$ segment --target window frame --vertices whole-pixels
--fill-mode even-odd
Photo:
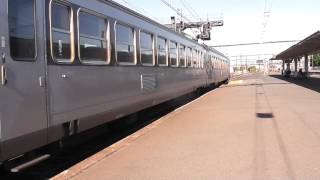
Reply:
[[[204,69],[205,57],[205,52],[203,51],[201,51],[200,65],[200,69]]]
[[[33,0],[33,24],[34,32],[34,42],[35,54],[33,58],[16,58],[12,56],[10,34],[9,17],[9,1],[7,4],[7,13],[8,27],[8,33],[9,41],[8,39],[9,47],[8,46],[10,57],[15,61],[36,62],[38,55],[38,45],[37,28],[37,23],[36,14],[37,16],[36,9],[37,4],[36,0]]]
[[[140,29],[139,31],[139,35],[140,53],[139,51],[140,55],[140,62],[142,66],[155,66],[156,63],[155,58],[155,35],[152,33],[148,31]],[[152,63],[143,63],[142,61],[142,57],[141,48],[142,50],[141,46],[142,48],[141,43],[141,33],[143,33],[151,35],[152,43]]]
[[[169,65],[169,60],[168,45],[168,39],[162,36],[157,36],[156,46],[157,52],[157,62],[158,66],[163,67],[168,67]],[[166,62],[165,66],[164,64],[159,64],[159,52],[160,52],[158,48],[158,40],[159,38],[164,40],[165,42],[165,51],[166,55],[165,56]]]
[[[214,70],[215,69],[214,64],[214,56],[212,54],[211,58],[211,62],[212,70]]]
[[[198,69],[201,69],[201,63],[202,59],[201,61],[202,57],[202,52],[203,51],[199,50],[199,57],[198,64],[199,62],[198,67]]]
[[[216,55],[215,58],[215,70],[218,70],[218,59]]]
[[[114,23],[114,31],[115,37],[114,35],[115,40],[114,44],[115,54],[115,59],[117,64],[122,65],[134,66],[137,65],[137,44],[136,31],[135,27],[127,23],[120,21],[116,20]],[[118,57],[117,44],[118,46],[117,39],[117,26],[118,24],[124,26],[133,30],[133,41],[134,57],[134,62],[119,62]]]
[[[198,57],[197,52],[198,52],[197,49],[192,49],[192,68],[197,68],[197,57],[198,59],[197,55]]]
[[[50,51],[52,60],[56,63],[61,64],[72,64],[75,60],[75,40],[74,23],[73,21],[74,17],[74,13],[73,9],[71,5],[63,1],[57,0],[51,0],[49,4],[49,17],[50,43]],[[64,33],[68,33],[70,37],[70,59],[58,59],[54,57],[53,48],[53,33],[54,31]],[[52,27],[52,8],[54,3],[55,3],[62,6],[66,6],[70,11],[70,24],[69,22],[70,30],[68,31],[62,30],[55,28]]]
[[[77,30],[78,32],[77,36],[78,40],[78,54],[79,60],[82,64],[89,65],[110,65],[111,61],[111,48],[110,27],[110,23],[107,17],[99,13],[83,8],[79,8],[77,12]],[[106,24],[106,35],[105,39],[92,36],[83,36],[86,38],[98,40],[107,42],[107,59],[104,60],[106,61],[95,61],[85,60],[81,60],[81,56],[80,45],[81,47],[80,40],[81,35],[80,30],[80,13],[83,12],[88,14],[105,20]]]
[[[184,68],[188,67],[187,66],[187,65],[186,50],[187,46],[181,43],[180,42],[178,46],[179,52],[178,54],[179,58],[178,57],[179,61],[178,66]],[[183,58],[184,60],[184,66],[180,66],[180,62],[181,58],[180,60],[181,56],[180,55],[181,49],[183,46],[184,54]]]
[[[186,49],[187,49],[186,52],[186,63],[187,63],[186,67],[188,68],[192,68],[193,59],[192,58],[192,53],[193,49],[192,48],[187,46]],[[189,62],[187,61],[190,61],[190,65],[188,64]],[[189,55],[188,53],[189,50]]]
[[[178,50],[179,46],[178,42],[172,40],[168,41],[170,42],[169,45],[169,55],[170,53],[169,61],[170,67],[178,68],[179,66],[179,55]],[[171,54],[171,43],[177,44],[176,45],[176,65],[172,65],[171,62],[171,57],[172,59]]]
[[[199,69],[200,61],[200,50],[197,50],[197,54],[196,52],[197,56],[195,57],[197,57],[196,61],[197,63],[195,68]]]

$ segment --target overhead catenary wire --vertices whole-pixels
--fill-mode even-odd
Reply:
[[[181,4],[187,9],[188,12],[189,10],[190,15],[194,17],[192,18],[196,19],[194,20],[198,19],[200,20],[201,18],[198,14],[186,0],[180,0]],[[196,31],[195,33],[194,29],[191,29],[192,32],[195,37],[196,35]]]
[[[183,19],[187,21],[187,22],[191,22],[191,20],[182,14],[182,10],[181,12],[178,8],[176,8],[170,3],[165,0],[159,0],[172,10],[176,12],[178,16],[180,16],[182,19],[181,20]],[[192,29],[191,30],[194,36],[196,36],[196,32]]]
[[[201,18],[199,15],[192,7],[186,0],[180,0],[181,3],[186,9],[195,20],[198,19],[200,20]]]
[[[139,8],[134,5],[133,6],[133,2],[132,4],[129,0],[122,0],[123,2],[135,10],[142,14],[146,14],[147,15],[153,19],[159,22],[162,21],[157,18],[152,16],[150,16],[150,13],[149,13],[144,9],[140,7]]]
[[[245,46],[256,45],[271,44],[286,43],[294,43],[299,41],[301,40],[284,40],[280,41],[272,41],[260,42],[246,43],[232,44],[216,45],[210,47],[225,47],[240,46]]]
[[[163,3],[178,14],[180,16],[184,19],[189,22],[191,22],[191,20],[182,14],[179,10],[179,9],[176,8],[170,3],[165,0],[159,0]]]

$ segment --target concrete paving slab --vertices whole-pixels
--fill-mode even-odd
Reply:
[[[320,93],[276,78],[257,74],[244,77],[236,80],[209,93],[189,104],[162,118],[150,127],[134,134],[111,148],[121,146],[118,150],[106,155],[95,155],[96,160],[87,167],[85,163],[92,162],[92,158],[75,166],[73,170],[83,166],[70,176],[68,170],[52,179],[63,179],[67,177],[79,180],[90,179],[132,180],[155,179],[209,179],[277,179],[281,180],[290,179],[320,179]],[[110,147],[101,153],[110,151]]]

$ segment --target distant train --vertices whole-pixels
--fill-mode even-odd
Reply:
[[[114,2],[105,0],[0,0],[0,6],[0,67],[0,163],[4,163],[11,159],[41,147],[60,140],[64,137],[73,135],[113,120],[191,92],[197,89],[228,80],[229,76],[229,61],[227,57],[215,50],[183,36],[148,18]]]

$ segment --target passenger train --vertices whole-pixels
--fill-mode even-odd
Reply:
[[[216,50],[199,43],[117,3],[107,0],[0,0],[0,7],[0,81],[0,162],[4,163],[14,158],[67,137],[80,133],[105,123],[194,91],[199,88],[226,81],[229,77],[229,62],[228,58]]]

